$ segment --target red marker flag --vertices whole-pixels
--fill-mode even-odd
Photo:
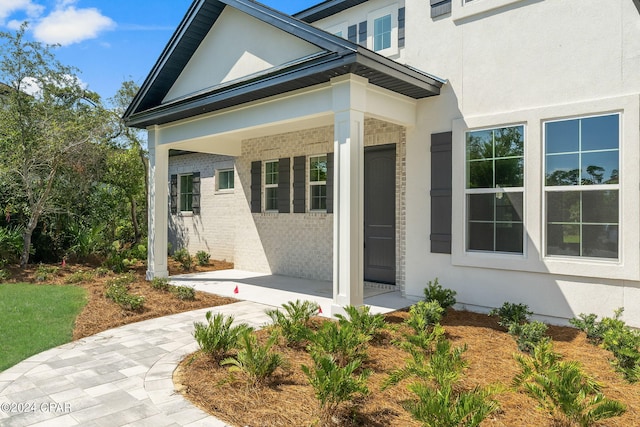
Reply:
[[[321,306],[317,306],[319,307],[318,312],[318,314],[322,314],[323,312]]]
[[[239,289],[237,285],[236,286],[234,290],[234,294],[238,294],[239,293]]]

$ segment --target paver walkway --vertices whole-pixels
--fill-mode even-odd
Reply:
[[[91,427],[148,426],[152,427],[175,426],[205,426],[222,427],[226,424],[198,409],[174,391],[172,375],[177,364],[185,355],[196,350],[197,346],[192,335],[194,321],[204,321],[207,310],[235,316],[236,320],[256,327],[263,326],[269,320],[264,311],[272,306],[244,300],[238,303],[183,313],[127,325],[72,342],[36,355],[0,373],[0,427],[35,426],[87,426]]]

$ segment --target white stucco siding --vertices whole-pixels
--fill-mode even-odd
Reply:
[[[166,102],[204,89],[209,88],[278,66],[315,53],[320,52],[320,48],[281,31],[261,21],[230,7],[226,7],[207,36],[200,45],[163,101]]]
[[[453,15],[430,20],[428,10],[411,1],[407,6],[407,51],[410,64],[449,79],[440,96],[418,102],[417,126],[407,132],[407,294],[419,297],[427,281],[438,277],[442,284],[458,290],[458,300],[469,308],[481,310],[501,305],[505,301],[526,303],[538,314],[560,323],[583,312],[609,316],[619,307],[626,307],[625,320],[640,327],[640,282],[638,242],[640,238],[638,215],[640,209],[638,164],[640,160],[640,79],[630,77],[640,75],[640,15],[631,1],[612,1],[605,4],[595,1],[527,2],[509,0],[503,8],[481,11],[489,2],[473,2],[478,14],[462,13],[463,5],[453,2]],[[608,113],[621,113],[620,164],[620,260],[566,259],[547,257],[544,253],[545,239],[543,129],[547,120]],[[464,133],[469,129],[517,124],[525,125],[525,218],[526,240],[525,255],[518,257],[490,254],[465,254],[464,153]],[[430,134],[453,130],[454,162],[453,213],[453,255],[430,254],[430,229]]]

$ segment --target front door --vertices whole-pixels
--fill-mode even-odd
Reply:
[[[365,147],[364,171],[364,279],[368,281],[395,284],[396,277],[395,242],[395,221],[396,209],[395,204],[396,182],[396,148],[395,143],[381,146]]]

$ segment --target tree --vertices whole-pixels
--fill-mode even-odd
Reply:
[[[0,100],[0,179],[23,203],[24,218],[23,249],[20,261],[22,268],[28,264],[30,254],[32,234],[43,214],[56,211],[59,207],[59,201],[65,199],[63,192],[70,190],[67,184],[74,185],[73,177],[87,173],[89,166],[95,164],[100,142],[109,137],[109,127],[98,95],[85,89],[76,75],[76,69],[61,64],[52,53],[54,47],[25,39],[27,24],[23,24],[15,34],[0,32],[0,80],[8,86]]]

